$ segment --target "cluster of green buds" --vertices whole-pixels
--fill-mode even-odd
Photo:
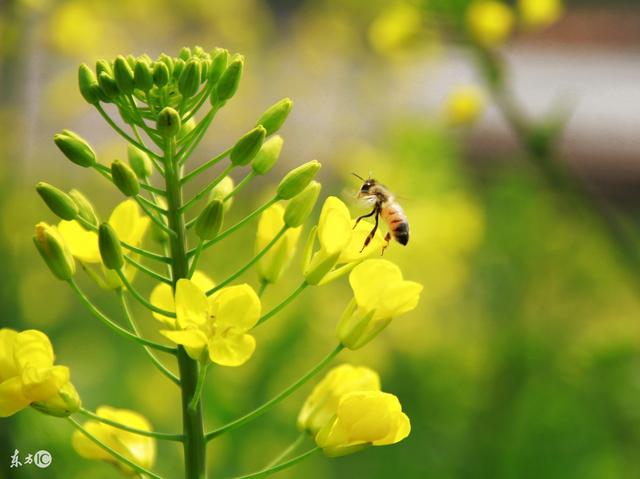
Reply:
[[[271,172],[283,149],[283,139],[277,135],[293,105],[287,97],[272,105],[228,148],[197,166],[189,161],[221,107],[237,93],[245,59],[219,48],[208,53],[199,47],[183,49],[177,57],[120,56],[112,61],[99,60],[94,70],[83,64],[79,70],[80,93],[127,143],[127,158],[103,162],[84,138],[66,129],[53,138],[62,153],[76,165],[95,170],[124,196],[105,222],[84,194],[75,189],[67,192],[44,182],[36,187],[45,204],[60,221],[55,225],[38,223],[33,242],[56,278],[68,283],[91,314],[115,333],[140,345],[158,370],[181,389],[183,430],[177,434],[156,432],[140,413],[101,406],[94,412],[78,406],[69,411],[91,418],[84,426],[69,416],[76,430],[73,445],[83,457],[113,462],[124,472],[159,478],[152,470],[156,438],[183,443],[186,478],[205,478],[206,444],[215,438],[258,417],[313,378],[344,349],[360,349],[381,332],[397,316],[415,308],[422,286],[403,279],[399,268],[386,260],[366,258],[379,252],[383,241],[379,232],[364,253],[360,249],[373,224],[362,221],[356,227],[347,206],[334,196],[325,199],[318,225],[310,229],[304,249],[300,285],[276,305],[264,312],[265,289],[279,280],[292,261],[300,234],[319,198],[321,186],[315,179],[321,165],[314,160],[296,167],[282,177],[270,198],[246,216],[230,222],[232,201],[252,179]],[[281,311],[308,287],[318,287],[348,275],[354,295],[336,325],[336,344],[329,354],[306,374],[267,403],[236,420],[205,434],[201,394],[209,366],[238,367],[250,360],[258,343],[254,330]],[[362,392],[350,378],[347,387],[332,379],[320,389],[333,400],[314,421],[313,428],[301,423],[317,444],[309,451],[289,460],[282,456],[271,469],[241,477],[261,477],[300,461],[319,448],[330,456],[344,454],[372,445],[392,444],[408,436],[410,425],[395,396],[377,391]],[[202,254],[258,219],[255,254],[227,278],[217,278],[199,268]],[[79,271],[86,272],[89,279],[117,296],[127,328],[106,314],[84,293],[78,281]],[[159,323],[159,332],[168,342],[157,342],[141,335],[128,305],[129,298],[141,303]],[[148,276],[156,284],[148,295],[133,284],[138,273]],[[354,429],[353,408],[368,410],[367,427]],[[192,189],[192,180],[217,168],[216,175],[201,189]],[[258,288],[237,281],[253,268],[257,272]],[[177,364],[177,375],[155,354],[168,354]],[[244,172],[237,184],[230,173]],[[380,414],[389,416],[382,423],[377,419]]]

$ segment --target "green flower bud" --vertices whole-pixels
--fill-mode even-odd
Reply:
[[[64,239],[55,227],[43,222],[36,224],[33,240],[37,249],[51,271],[58,279],[65,281],[69,280],[74,276],[76,269],[73,257]]]
[[[195,46],[192,52],[192,56],[198,57],[201,58],[207,58],[208,54],[201,46],[197,45],[198,46]]]
[[[181,122],[180,117],[177,111],[170,107],[166,107],[158,114],[157,125],[157,129],[160,134],[165,137],[171,137],[176,135],[180,131],[181,127]]]
[[[71,131],[66,129],[54,136],[54,142],[57,146],[69,160],[78,165],[84,167],[93,167],[96,163],[96,155],[94,151],[88,143],[78,135]]]
[[[170,71],[165,62],[156,62],[153,69],[153,81],[156,86],[160,88],[164,87],[168,83],[170,75]]]
[[[116,82],[112,76],[106,72],[101,72],[98,77],[99,86],[101,90],[104,95],[109,101],[113,101],[115,99],[120,95],[120,91],[117,86]]]
[[[77,391],[71,382],[66,382],[60,389],[57,394],[50,398],[42,401],[38,401],[31,403],[32,407],[42,413],[57,417],[67,417],[72,414],[79,411],[81,405],[81,401]]]
[[[209,69],[208,81],[212,84],[216,83],[221,77],[227,66],[229,56],[229,52],[225,49],[218,48],[211,52],[212,61],[211,65]]]
[[[124,259],[120,242],[114,229],[107,223],[102,223],[99,228],[98,233],[98,241],[99,249],[103,264],[107,269],[114,270],[120,270],[124,264]]]
[[[70,221],[76,218],[79,212],[79,208],[72,198],[61,190],[45,182],[39,182],[36,186],[36,190],[43,200],[54,214],[62,219]]]
[[[100,73],[104,72],[111,76],[113,75],[113,72],[111,64],[106,60],[104,59],[100,59],[96,61],[96,75],[99,77]]]
[[[278,131],[284,123],[290,112],[293,105],[292,99],[284,98],[274,104],[265,111],[256,124],[262,125],[267,131],[267,135],[270,135]]]
[[[233,197],[232,197],[225,201],[225,199],[233,190],[235,186],[232,177],[226,176],[214,187],[209,196],[210,201],[218,199],[224,202],[224,212],[226,213],[232,205],[233,201]]]
[[[186,62],[187,61],[191,58],[192,54],[191,49],[188,47],[183,47],[177,57]]]
[[[214,95],[212,95],[212,102],[217,102],[221,103],[226,101],[232,97],[238,89],[241,78],[244,65],[244,57],[239,56],[232,61],[222,74],[218,82],[214,91]]]
[[[133,125],[136,123],[136,119],[134,116],[133,111],[126,107],[124,107],[118,106],[117,108],[120,115],[124,123],[131,125]]]
[[[241,137],[236,143],[232,149],[230,155],[230,160],[233,165],[240,166],[245,166],[254,158],[260,149],[264,141],[266,134],[266,130],[260,125],[259,125]]]
[[[69,195],[73,200],[76,204],[78,208],[78,216],[90,224],[97,228],[99,223],[97,215],[93,206],[89,200],[82,193],[76,189],[69,190]],[[83,227],[82,223],[80,223]],[[88,230],[88,228],[84,228]]]
[[[169,73],[169,76],[173,73],[174,63],[172,58],[166,54],[162,53],[159,57],[159,62],[161,62],[165,64]]]
[[[208,204],[202,211],[196,220],[195,229],[196,235],[203,240],[209,240],[214,238],[220,230],[222,225],[224,213],[224,205],[223,201],[219,199],[215,199]]]
[[[188,61],[180,76],[178,83],[178,88],[184,99],[185,98],[190,98],[197,92],[200,85],[201,66],[200,61],[196,59],[193,59]]]
[[[174,60],[174,68],[172,73],[172,77],[175,79],[179,79],[182,72],[185,66],[185,61],[181,59],[176,59],[178,60]]]
[[[281,181],[277,189],[277,196],[281,199],[291,199],[303,190],[311,181],[315,176],[322,165],[318,161],[314,160],[302,165],[290,171]]]
[[[135,57],[131,54],[128,54],[125,58],[127,63],[131,69],[132,73],[135,69],[135,68],[137,61]]]
[[[139,179],[143,179],[151,176],[153,169],[153,164],[147,153],[139,149],[132,145],[128,145],[128,160],[131,167]]]
[[[147,93],[153,86],[154,82],[153,77],[153,73],[150,65],[147,61],[143,60],[138,60],[135,67],[134,72],[134,81],[135,87]]]
[[[134,89],[134,73],[129,63],[126,58],[121,55],[116,58],[113,66],[114,74],[114,78],[119,90],[126,95],[132,94]]]
[[[138,194],[140,190],[140,185],[135,173],[132,168],[119,160],[115,160],[111,165],[111,170],[112,180],[116,187],[126,196],[134,196]]]
[[[195,127],[197,123],[194,117],[190,117],[186,122],[182,123],[182,125],[176,137],[179,141],[180,140],[190,133]]]
[[[251,166],[255,174],[262,175],[266,174],[274,165],[279,157],[283,144],[283,140],[281,136],[275,135],[265,142],[264,143],[252,161]]]
[[[98,83],[94,72],[84,63],[79,66],[78,76],[79,88],[82,96],[88,103],[94,105],[99,103],[100,99]]]
[[[293,198],[287,205],[283,218],[286,225],[293,228],[301,226],[311,213],[317,201],[321,187],[320,182],[312,181],[304,190]]]

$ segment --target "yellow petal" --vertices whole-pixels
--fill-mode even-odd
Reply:
[[[34,368],[29,368],[22,371],[21,377],[23,385],[23,394],[32,401],[43,401],[51,398],[56,395],[65,384],[69,382],[70,373],[68,368],[64,366],[52,366],[54,367]]]
[[[325,201],[322,208],[318,225],[318,238],[322,249],[326,251],[329,255],[341,250],[345,247],[349,240],[351,235],[351,231],[353,227],[351,217],[348,209],[344,203],[336,197],[330,196]]]
[[[339,421],[344,424],[348,430],[349,440],[354,441],[372,442],[387,437],[392,430],[391,412],[396,409],[400,410],[400,404],[396,397],[390,394],[374,391],[376,392],[354,392],[346,394],[342,397],[338,406],[337,416]],[[397,405],[393,403],[394,399]]]
[[[248,334],[231,334],[226,336],[215,336],[210,339],[209,344],[209,356],[212,362],[225,366],[239,366],[245,363],[252,355],[256,346],[255,338]]]
[[[373,320],[383,319],[397,316],[412,310],[417,306],[423,286],[418,283],[410,281],[401,281],[389,284],[384,293],[384,301],[381,301],[374,315]]]
[[[394,444],[401,441],[410,434],[411,428],[409,417],[405,414],[401,412],[394,413],[394,424],[387,436],[379,440],[373,442],[373,445],[379,446],[384,445]]]
[[[152,305],[165,310],[175,312],[175,305],[171,286],[165,283],[157,284],[152,291],[149,299]],[[152,312],[153,317],[165,324],[166,324],[172,327],[176,327],[176,319],[168,317],[155,312]]]
[[[175,309],[177,317],[177,323],[180,328],[186,328],[190,326],[201,326],[205,324],[208,319],[209,313],[209,304],[205,293],[196,285],[191,280],[185,279],[180,279],[176,285],[175,302]]]
[[[380,226],[367,247],[363,249],[366,238],[372,230],[374,226],[373,222],[362,220],[353,230],[346,245],[342,251],[337,263],[348,263],[359,260],[365,259],[374,254],[379,255],[384,243],[383,237]]]
[[[284,216],[284,209],[278,202],[265,210],[260,217],[257,229],[256,240],[256,251],[259,251],[265,247],[276,235],[280,231],[284,225],[283,214]]]
[[[101,263],[101,258],[98,246],[98,235],[94,232],[85,230],[75,221],[61,221],[58,225],[58,230],[64,239],[72,255],[79,260],[86,263]]]
[[[366,311],[369,311],[376,308],[379,303],[388,299],[385,292],[389,284],[395,282],[402,281],[402,274],[399,267],[389,261],[380,259],[366,260],[354,268],[350,274],[349,281],[354,293],[354,296],[359,307]]]
[[[208,276],[200,270],[196,270],[192,276],[191,281],[203,291],[207,291],[211,289],[215,286],[215,282]]]
[[[19,376],[15,376],[0,383],[0,417],[7,417],[12,415],[29,405],[31,401],[26,397],[24,395],[22,389],[22,381]]]
[[[112,226],[120,240],[135,246],[141,243],[149,224],[149,218],[141,216],[139,207],[134,200],[128,199],[119,204],[113,211],[109,219],[109,224]]]
[[[14,341],[14,356],[19,369],[22,371],[29,368],[44,368],[53,366],[54,355],[52,346],[48,337],[43,333],[37,330],[25,330],[16,335]]]
[[[254,290],[247,284],[242,284],[223,288],[210,297],[211,313],[214,318],[214,323],[218,331],[224,332],[227,328],[233,328],[239,331],[244,332],[253,327],[259,319],[261,311],[261,305],[260,300]]]
[[[162,330],[160,333],[175,343],[184,346],[188,354],[192,359],[197,360],[201,357],[203,351],[207,344],[208,340],[207,336],[200,329],[189,329],[185,330],[180,330],[174,331]]]
[[[18,366],[14,358],[14,342],[18,333],[12,329],[2,328],[0,331],[0,382],[5,380],[18,374]]]
[[[77,429],[72,435],[71,441],[72,446],[79,455],[87,459],[105,460],[106,461],[115,462],[115,458],[110,454],[92,441]],[[96,421],[88,421],[83,426],[88,432],[101,442],[110,447],[114,446],[111,434],[109,430],[105,428],[103,424]]]

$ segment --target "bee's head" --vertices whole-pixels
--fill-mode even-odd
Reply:
[[[371,178],[365,180],[362,184],[358,193],[358,197],[361,198],[365,198],[370,196],[374,194],[373,189],[376,184],[375,180]]]

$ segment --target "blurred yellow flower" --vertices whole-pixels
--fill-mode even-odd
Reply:
[[[476,121],[483,112],[486,105],[485,95],[478,87],[469,85],[455,88],[449,95],[445,104],[445,116],[448,123],[452,125],[468,125]]]
[[[416,282],[404,280],[400,268],[389,261],[381,259],[371,259],[363,262],[354,268],[350,273],[349,280],[354,294],[354,298],[345,310],[338,325],[337,332],[339,339],[343,345],[351,349],[357,349],[363,346],[372,339],[389,324],[394,317],[412,310],[417,306],[423,286]]]
[[[247,284],[233,286],[221,289],[209,297],[192,280],[182,279],[177,282],[175,298],[176,318],[177,330],[161,330],[163,335],[177,344],[184,346],[190,357],[197,360],[202,358],[206,348],[210,361],[225,366],[241,366],[252,356],[256,345],[254,337],[247,333],[258,322],[261,311],[261,303],[255,291]]]
[[[166,311],[175,312],[175,305],[173,292],[171,286],[165,283],[159,283],[151,292],[149,300],[153,305]],[[206,274],[199,270],[196,270],[190,280],[203,291],[207,291],[215,286],[214,281],[209,278]],[[172,328],[176,328],[176,319],[154,312],[152,312],[153,317]]]
[[[257,267],[258,274],[261,280],[267,283],[275,283],[280,277],[289,264],[295,252],[296,246],[302,227],[296,227],[294,228],[288,228],[286,232],[283,236],[259,261]],[[270,241],[280,232],[284,225],[284,209],[281,205],[276,203],[264,211],[261,216],[258,224],[255,249],[258,252],[265,248]]]
[[[42,412],[58,416],[66,416],[78,410],[80,406],[80,399],[73,385],[69,382],[70,374],[67,366],[54,366],[54,353],[49,338],[43,333],[37,330],[26,330],[19,333],[10,329],[0,329],[0,417],[7,417],[30,405],[32,405]]]
[[[380,390],[380,379],[376,372],[366,367],[356,367],[349,364],[343,364],[332,369],[321,382],[317,384],[306,400],[298,416],[297,422],[299,429],[308,431],[314,435],[335,416],[341,396],[354,391],[375,391]]]
[[[420,10],[416,6],[406,3],[395,3],[384,10],[373,22],[370,26],[368,32],[369,41],[373,47],[378,53],[385,54],[394,54],[401,50],[417,38],[422,29],[422,15]]]
[[[49,32],[51,42],[55,47],[65,54],[83,57],[89,54],[93,54],[100,48],[102,41],[105,37],[104,24],[91,2],[73,1],[68,1],[60,4],[53,9],[50,19]]]
[[[89,420],[82,426],[91,434],[107,446],[118,452],[135,463],[147,469],[153,466],[156,453],[156,444],[154,438],[143,436],[122,430],[95,420]],[[72,438],[72,446],[80,456],[89,459],[101,460],[110,462],[127,474],[133,475],[137,474],[133,469],[123,463],[93,442],[79,431],[74,431]],[[117,409],[106,406],[102,406],[97,409],[96,415],[140,430],[151,431],[151,425],[143,416],[133,411],[122,409]]]
[[[531,29],[538,29],[546,27],[554,23],[560,18],[563,13],[563,4],[561,0],[518,0],[518,10],[521,21],[524,26]]]
[[[340,399],[334,419],[321,428],[315,438],[317,445],[322,448],[326,455],[332,457],[353,453],[370,445],[379,446],[397,443],[409,435],[411,427],[409,419],[403,412],[398,398],[394,395],[377,391],[359,391],[347,393]]]
[[[511,33],[514,25],[514,16],[511,8],[507,5],[499,1],[489,0],[475,0],[468,8],[466,16],[467,27],[472,37],[479,43],[486,46],[496,46],[504,42]]]

